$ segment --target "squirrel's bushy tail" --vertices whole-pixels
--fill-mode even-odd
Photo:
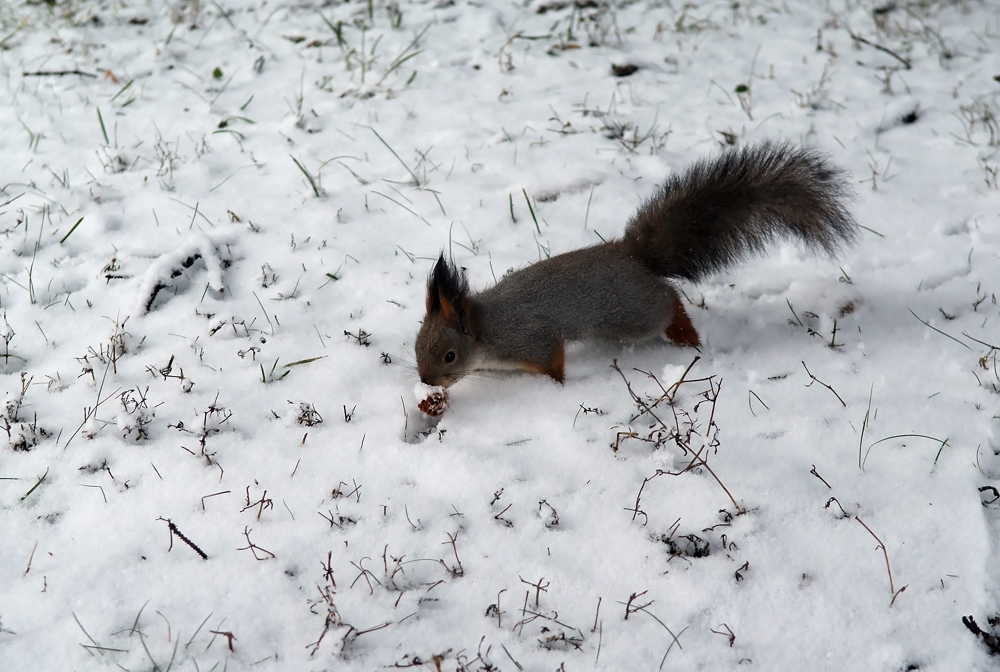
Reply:
[[[858,227],[844,205],[852,194],[843,173],[814,150],[769,141],[728,151],[716,158],[697,162],[685,172],[669,178],[629,221],[622,242],[627,252],[659,275],[697,280],[711,273],[728,267],[752,254],[761,252],[775,239],[795,237],[832,255],[844,244],[853,242]]]

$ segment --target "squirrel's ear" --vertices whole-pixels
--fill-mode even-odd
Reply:
[[[439,311],[447,322],[457,321],[461,322],[464,316],[464,304],[468,289],[467,282],[463,273],[453,265],[446,262],[442,252],[429,278],[426,302],[427,313],[432,314]]]

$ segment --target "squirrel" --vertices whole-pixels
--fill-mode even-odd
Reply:
[[[551,257],[505,275],[496,285],[476,293],[470,290],[465,274],[440,254],[427,283],[426,313],[414,346],[420,380],[427,385],[449,387],[469,373],[484,370],[526,370],[564,381],[564,342],[600,338],[634,341],[661,334],[681,346],[698,346],[701,342],[670,278],[696,281],[763,251],[772,240],[793,237],[832,256],[857,237],[858,226],[844,204],[852,196],[844,173],[818,152],[784,142],[766,141],[758,144],[729,150],[713,159],[701,159],[682,173],[669,177],[629,220],[621,238]]]

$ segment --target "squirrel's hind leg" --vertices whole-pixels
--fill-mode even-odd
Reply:
[[[671,288],[670,292],[672,295],[672,316],[671,323],[665,328],[665,334],[670,340],[679,345],[684,346],[699,346],[700,342],[698,334],[683,306],[677,293]]]
[[[522,366],[527,371],[538,374],[547,375],[551,377],[560,383],[564,383],[565,349],[563,343],[560,341],[556,343],[551,361],[543,362],[524,362]]]

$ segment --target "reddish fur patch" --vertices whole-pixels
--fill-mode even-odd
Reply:
[[[665,331],[666,336],[678,345],[687,346],[698,346],[700,342],[697,332],[682,305],[679,298],[675,296],[673,310],[673,321]]]
[[[441,313],[444,318],[447,322],[453,322],[456,316],[456,312],[454,307],[450,301],[441,290],[439,293],[439,298]]]
[[[558,343],[556,352],[551,362],[546,363],[526,362],[522,365],[524,369],[532,373],[547,375],[551,377],[560,383],[564,382],[565,352],[563,343]]]

